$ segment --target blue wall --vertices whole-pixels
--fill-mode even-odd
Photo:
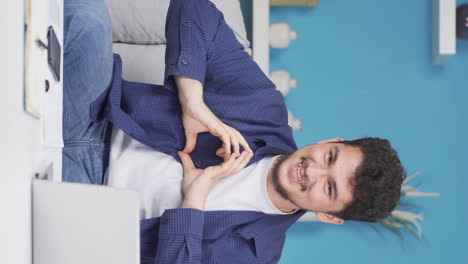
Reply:
[[[431,66],[431,0],[407,0],[377,1],[373,0],[347,1],[322,0],[320,6],[315,8],[271,7],[271,22],[286,21],[298,32],[298,39],[293,42],[288,49],[271,51],[271,70],[285,69],[299,81],[299,87],[291,92],[286,98],[288,106],[296,116],[303,119],[303,130],[294,134],[299,147],[324,139],[338,136],[350,139],[366,136],[376,136],[388,138],[399,153],[409,174],[419,170],[423,173],[418,176],[421,190],[442,193],[440,198],[414,198],[410,200],[420,205],[425,217],[422,226],[425,238],[419,241],[408,235],[404,244],[395,236],[387,232],[380,235],[365,224],[348,222],[341,226],[334,226],[317,223],[296,223],[289,231],[281,263],[392,263],[468,263],[468,212],[466,203],[468,199],[468,76],[468,41],[457,41],[457,54],[447,66],[437,67]]]

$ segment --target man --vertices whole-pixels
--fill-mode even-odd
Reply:
[[[346,220],[374,221],[389,214],[396,206],[405,173],[395,152],[386,140],[367,138],[351,141],[335,138],[297,149],[289,126],[283,97],[242,48],[225,22],[222,14],[209,0],[172,0],[169,8],[166,23],[166,65],[164,86],[124,81],[121,77],[122,63],[118,55],[112,55],[110,20],[104,4],[100,1],[77,0],[65,2],[64,116],[64,180],[100,184],[107,183],[112,186],[134,189],[140,192],[142,202],[141,243],[142,263],[277,263],[280,257],[287,229],[308,210],[316,212],[320,221],[340,225]],[[125,171],[145,156],[150,157],[154,165],[150,171]],[[115,134],[112,140],[112,158],[108,179],[102,179],[108,166],[111,126]],[[142,152],[142,146],[151,146],[151,151]]]

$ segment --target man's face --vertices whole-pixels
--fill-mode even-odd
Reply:
[[[350,181],[354,176],[357,167],[361,164],[363,157],[361,150],[358,148],[341,144],[335,142],[343,140],[338,138],[336,139],[322,141],[317,144],[304,147],[278,161],[272,171],[272,180],[276,190],[282,198],[288,200],[296,206],[302,209],[318,212],[330,212],[342,210],[353,199],[352,194],[352,188]]]

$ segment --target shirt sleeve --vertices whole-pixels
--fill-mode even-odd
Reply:
[[[186,264],[190,263],[202,263],[202,252],[201,248],[204,224],[204,212],[196,209],[184,208],[166,210],[161,217],[160,221],[159,238],[158,246],[155,259],[155,263],[159,263],[163,264],[170,263],[182,263]]]
[[[213,40],[216,34],[220,19],[222,19],[222,14],[209,0],[172,0],[169,7],[166,22],[165,32],[166,36],[165,67],[165,83],[173,81],[172,75],[183,75],[197,80],[201,82],[204,87],[205,84],[205,77],[207,61],[209,58],[210,48]]]

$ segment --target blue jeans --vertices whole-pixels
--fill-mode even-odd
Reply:
[[[89,112],[90,105],[108,86],[111,81],[113,61],[112,44],[112,33],[110,19],[107,8],[102,0],[64,0],[64,44],[63,109],[63,136],[64,142],[62,180],[68,182],[74,182],[96,184],[104,184],[104,176],[107,169],[110,149],[111,124],[106,121],[96,123],[91,120]]]

